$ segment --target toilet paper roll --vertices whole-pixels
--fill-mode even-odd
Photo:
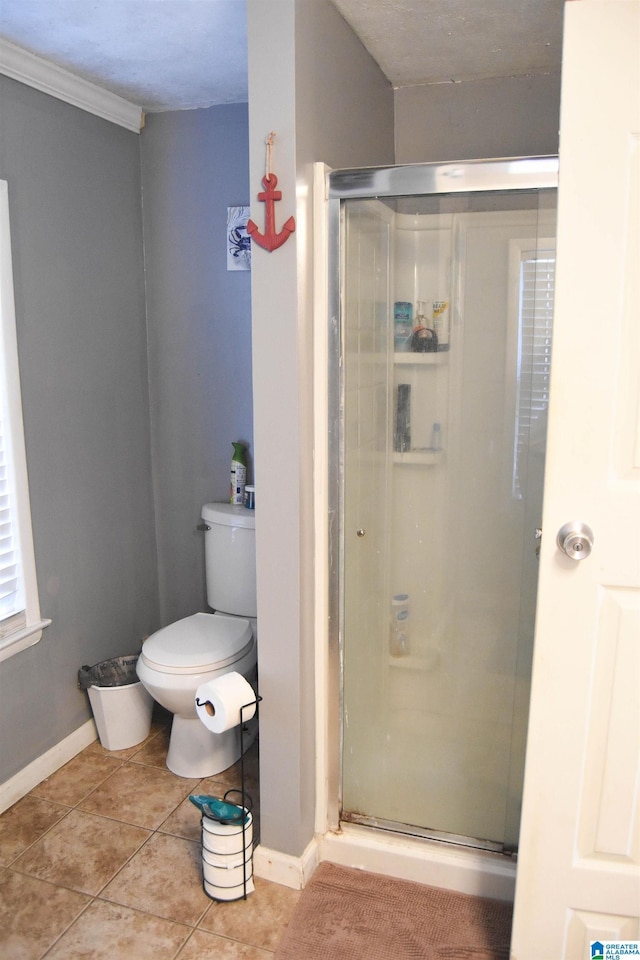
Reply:
[[[240,724],[241,720],[240,709],[247,704],[252,704],[243,711],[242,719],[246,721],[254,717],[256,695],[252,687],[242,675],[236,672],[231,672],[203,684],[197,688],[195,696],[197,714],[202,723],[213,733],[222,733]]]

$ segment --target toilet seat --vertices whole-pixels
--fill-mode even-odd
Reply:
[[[248,620],[216,614],[197,613],[173,623],[153,634],[144,642],[140,659],[152,669],[169,674],[199,674],[204,670],[221,669],[242,659],[254,643],[252,628]]]

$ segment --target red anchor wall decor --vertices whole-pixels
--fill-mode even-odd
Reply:
[[[265,232],[261,233],[253,220],[248,219],[246,229],[251,239],[270,252],[283,245],[289,237],[295,230],[295,219],[291,217],[284,223],[281,231],[276,232],[274,207],[275,201],[281,200],[282,194],[276,187],[278,181],[276,175],[271,172],[271,150],[276,133],[272,132],[266,140],[267,152],[266,172],[262,180],[265,192],[259,192],[257,196],[258,200],[265,203]]]

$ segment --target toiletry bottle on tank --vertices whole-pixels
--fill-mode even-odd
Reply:
[[[246,481],[246,452],[244,446],[238,442],[233,442],[234,451],[231,462],[230,485],[230,503],[240,505],[244,504],[244,497]]]

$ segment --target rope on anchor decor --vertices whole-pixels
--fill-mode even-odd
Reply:
[[[283,245],[289,237],[295,230],[295,220],[292,216],[284,223],[281,231],[277,232],[275,228],[275,218],[274,203],[282,199],[282,192],[276,189],[278,181],[276,176],[271,169],[273,144],[276,136],[275,132],[271,131],[265,140],[266,150],[265,175],[262,179],[264,191],[257,194],[258,200],[265,203],[265,230],[262,234],[253,220],[248,220],[246,229],[252,240],[270,252]]]

